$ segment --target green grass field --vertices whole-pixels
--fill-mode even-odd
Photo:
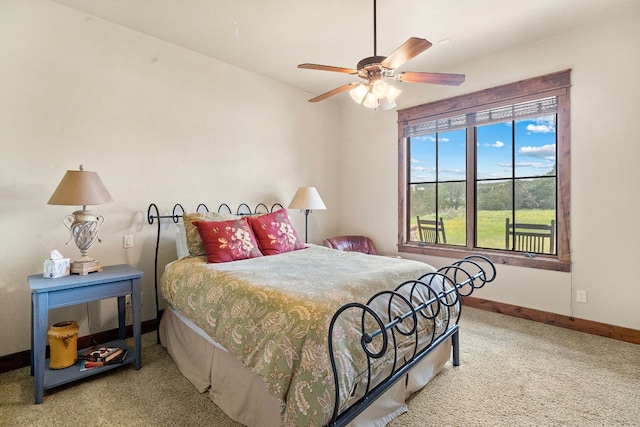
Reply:
[[[505,220],[511,216],[511,211],[504,211],[479,211],[477,229],[478,237],[477,246],[486,248],[505,249]],[[464,212],[451,215],[442,215],[445,228],[447,243],[454,245],[466,245],[466,217]],[[549,225],[551,221],[555,219],[555,210],[519,210],[517,213],[516,222],[524,223],[543,224]],[[427,216],[424,219],[435,219],[434,215]],[[412,224],[415,224],[415,218],[412,218]]]

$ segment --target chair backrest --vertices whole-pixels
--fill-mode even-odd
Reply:
[[[323,245],[330,248],[343,251],[360,252],[368,254],[376,255],[377,251],[374,243],[369,237],[357,235],[347,235],[343,236],[339,236],[328,238],[323,241]]]
[[[542,253],[555,254],[556,249],[555,245],[556,239],[555,220],[551,221],[550,225],[540,224],[510,223],[510,219],[506,218],[506,232],[505,249],[535,253]],[[547,240],[549,247],[546,246]]]
[[[430,243],[447,243],[445,229],[442,217],[438,220],[430,220],[422,219],[417,215],[417,222],[419,234],[419,238],[421,242]]]

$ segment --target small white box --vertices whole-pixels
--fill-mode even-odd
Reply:
[[[57,278],[66,276],[70,275],[70,258],[65,258],[63,259],[49,259],[44,261],[43,266],[43,277],[48,278]]]

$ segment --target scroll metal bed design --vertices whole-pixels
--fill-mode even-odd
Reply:
[[[435,272],[425,274],[416,280],[407,281],[397,286],[395,290],[380,292],[370,298],[366,304],[354,303],[345,304],[333,316],[329,330],[329,353],[335,385],[334,410],[329,426],[345,426],[354,419],[409,372],[415,366],[449,337],[452,339],[453,366],[459,366],[459,321],[461,310],[452,319],[450,308],[458,304],[461,298],[469,295],[475,290],[494,280],[496,276],[495,265],[487,258],[480,255],[471,255]],[[361,348],[366,357],[367,371],[366,390],[363,397],[344,410],[340,411],[340,379],[337,354],[334,350],[334,342],[339,339],[341,334],[335,333],[338,320],[347,313],[356,311],[356,315],[349,318],[359,319],[358,327],[361,332],[359,338]],[[384,379],[374,384],[372,376],[372,367],[376,361],[390,356],[392,361],[392,369]],[[410,339],[411,355],[402,361],[398,346],[400,336]],[[431,323],[431,332],[426,343],[421,343],[418,326],[420,319]],[[446,314],[444,325],[438,328],[436,321],[443,310]],[[419,290],[427,294],[427,299],[418,297]],[[436,289],[435,283],[439,285],[440,290]]]
[[[449,310],[460,303],[461,298],[471,295],[475,291],[496,278],[496,268],[492,261],[482,255],[471,255],[433,272],[400,284],[393,290],[379,292],[368,300],[366,304],[354,302],[345,304],[336,311],[331,320],[328,335],[328,350],[335,387],[333,414],[327,426],[336,427],[346,426],[407,374],[441,344],[451,337],[453,366],[459,366],[459,321],[462,309]],[[341,334],[337,332],[339,320],[348,315],[350,320],[357,319],[355,326],[359,331],[360,347],[366,359],[366,372],[365,391],[362,397],[345,408],[340,408],[340,385],[339,353],[335,348],[335,341],[341,339]],[[177,224],[185,211],[181,204],[175,204],[171,214],[162,215],[155,203],[148,206],[147,218],[150,226],[157,222],[157,231],[154,264],[154,284],[156,311],[157,342],[160,343],[159,325],[162,312],[159,307],[158,294],[158,257],[162,220],[169,220]],[[247,203],[241,203],[236,210],[236,215],[248,215],[272,212],[283,207],[280,203],[274,203],[270,209],[262,202],[252,211]],[[391,360],[392,368],[384,378],[373,379],[373,365],[384,357]],[[419,322],[431,322],[429,337],[420,336]],[[405,347],[408,341],[411,349],[408,357],[400,352],[398,346],[401,338]],[[224,203],[218,207],[218,213],[233,213],[228,205]],[[196,207],[196,212],[207,213],[210,209],[202,203]],[[444,324],[437,322],[441,313],[445,313]]]
[[[150,225],[157,223],[156,239],[154,259],[154,291],[156,311],[156,321],[157,343],[160,343],[160,330],[159,325],[162,312],[159,305],[158,288],[159,279],[158,270],[158,260],[162,220],[169,220],[176,224],[183,218],[184,210],[183,206],[178,203],[174,204],[171,215],[161,215],[156,203],[151,203],[148,208],[147,213],[147,220]],[[273,212],[284,207],[279,203],[274,203],[269,209],[265,203],[259,203],[252,211],[248,204],[242,202],[237,208],[235,214],[241,216],[246,215],[250,215]],[[219,205],[217,212],[231,214],[233,213],[228,204],[223,203]],[[201,203],[196,206],[196,212],[205,213],[210,212],[206,204]]]

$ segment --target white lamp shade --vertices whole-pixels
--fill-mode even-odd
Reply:
[[[378,107],[379,103],[378,99],[376,97],[373,93],[369,92],[366,96],[362,104],[363,105],[367,108],[369,108],[373,109]]]
[[[109,202],[113,200],[106,187],[96,172],[84,171],[68,170],[51,197],[47,203],[51,205],[80,205],[84,206],[89,205],[97,205]]]
[[[379,100],[380,102],[380,108],[383,110],[390,110],[396,107],[398,105],[394,102],[392,102],[388,101],[388,98],[383,98]]]
[[[290,209],[318,210],[322,210],[327,209],[323,201],[315,187],[299,187],[294,196],[291,202],[288,207]]]
[[[402,91],[398,89],[393,86],[389,85],[388,90],[386,97],[389,102],[393,103],[397,97]]]
[[[356,103],[361,104],[366,96],[368,92],[368,90],[367,86],[361,83],[359,84],[349,91],[352,98]]]
[[[375,97],[379,99],[386,97],[388,93],[390,86],[390,85],[383,80],[379,79],[374,82],[372,86],[372,92]]]

